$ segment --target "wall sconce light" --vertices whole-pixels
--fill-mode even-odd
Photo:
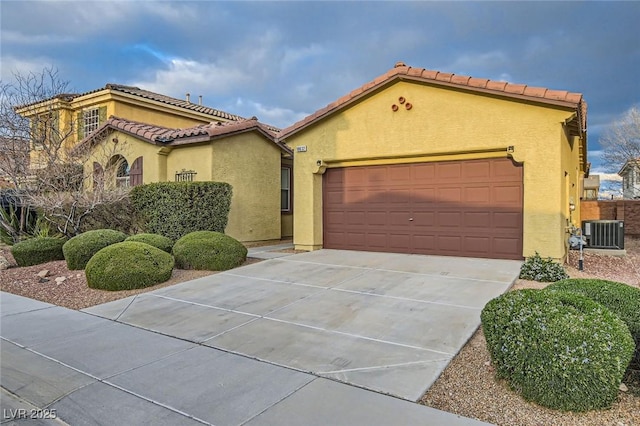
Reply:
[[[575,211],[576,207],[575,203],[574,202],[570,202],[569,205],[569,209],[571,212]]]
[[[317,160],[316,164],[318,165],[316,166],[321,166],[322,164],[322,160]]]

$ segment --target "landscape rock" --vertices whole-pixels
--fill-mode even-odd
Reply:
[[[56,283],[59,284],[64,283],[62,282],[66,281],[66,277],[64,276],[60,276],[62,277],[56,277],[55,280]]]
[[[48,276],[49,276],[50,272],[49,270],[42,270],[38,272],[37,275],[40,278],[44,278]]]
[[[628,387],[623,383],[621,383],[619,387],[619,390],[623,392],[628,392]]]
[[[10,264],[8,260],[3,256],[0,255],[0,270],[5,270],[9,268]]]

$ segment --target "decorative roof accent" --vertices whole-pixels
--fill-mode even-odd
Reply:
[[[79,146],[99,141],[112,131],[119,131],[128,134],[152,144],[162,146],[173,146],[205,142],[246,132],[256,131],[275,144],[288,155],[293,153],[285,144],[276,141],[277,132],[273,131],[271,127],[259,122],[257,118],[243,119],[239,121],[222,122],[213,122],[182,129],[168,128],[124,119],[112,116],[90,135],[86,137],[80,142]]]
[[[279,136],[280,140],[292,135],[325,117],[340,110],[366,96],[398,80],[411,81],[484,93],[537,102],[575,109],[580,122],[581,132],[586,131],[586,102],[584,102],[582,94],[550,89],[479,78],[411,67],[402,62],[397,62],[393,68],[382,75],[354,90],[303,119],[284,129]]]

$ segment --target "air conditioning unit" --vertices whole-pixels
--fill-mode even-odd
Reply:
[[[582,234],[586,239],[586,247],[590,248],[613,249],[624,249],[624,222],[615,220],[591,220],[582,222]]]

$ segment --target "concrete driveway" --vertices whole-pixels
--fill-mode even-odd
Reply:
[[[269,260],[131,298],[88,309],[90,313],[208,346],[414,401],[418,400],[478,327],[480,311],[489,300],[503,293],[511,284],[519,272],[520,262],[511,261],[331,250],[323,250]]]
[[[72,411],[118,389],[207,424],[296,424],[282,420],[299,414],[300,407],[315,410],[329,402],[332,408],[363,397],[370,416],[369,424],[399,421],[413,416],[444,420],[433,413],[444,413],[378,394],[386,394],[410,401],[418,400],[480,325],[480,311],[487,301],[505,292],[517,276],[522,262],[514,261],[326,250],[281,257],[279,253],[263,253],[268,260],[196,280],[76,312],[49,306],[11,311],[11,306],[29,304],[3,293],[3,379],[18,374],[7,366],[7,358],[20,364],[18,353],[26,347],[29,357],[38,354],[80,373],[78,387],[85,389],[93,387],[94,397],[78,391],[76,399],[64,398],[56,406]],[[88,359],[82,348],[89,343],[105,351],[100,359]],[[215,404],[244,407],[216,411],[206,410]],[[343,417],[344,424],[364,424],[364,419]],[[24,313],[31,314],[32,324],[25,325]],[[456,423],[447,417],[448,424],[479,424],[473,421]],[[220,389],[226,378],[235,385]],[[262,402],[246,412],[247,403]],[[123,346],[122,352],[114,354],[111,347]],[[329,419],[320,415],[319,424]],[[68,319],[82,315],[82,321]],[[67,338],[54,338],[61,333]]]

